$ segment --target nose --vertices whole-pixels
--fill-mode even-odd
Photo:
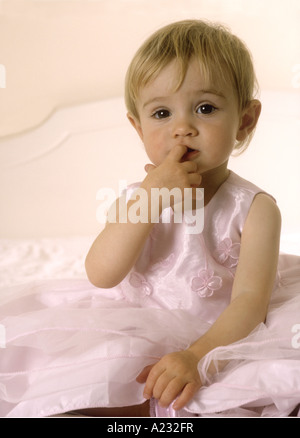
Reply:
[[[172,134],[174,138],[183,137],[193,137],[197,135],[198,135],[198,131],[192,120],[188,117],[180,117],[174,121]]]

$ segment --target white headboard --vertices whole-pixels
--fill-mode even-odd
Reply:
[[[96,221],[96,194],[101,187],[112,187],[118,195],[118,185],[119,179],[127,180],[129,184],[144,177],[143,165],[146,161],[146,156],[142,146],[126,117],[126,112],[122,98],[116,98],[56,110],[43,124],[28,132],[0,141],[0,169],[1,237],[42,237],[84,235],[98,232],[103,225]]]
[[[140,180],[145,176],[144,165],[148,160],[140,140],[127,119],[123,98],[119,97],[56,110],[44,123],[32,130],[19,135],[0,140],[0,173],[1,237],[14,238],[91,235],[97,234],[104,225],[97,222],[96,213],[99,202],[95,197],[101,187],[110,187],[118,194],[120,180],[125,180],[129,183]],[[260,186],[274,195],[282,211],[284,233],[300,233],[300,106],[297,93],[268,91],[261,94],[263,110],[255,136],[248,150],[241,157],[231,159],[229,167],[238,174]]]

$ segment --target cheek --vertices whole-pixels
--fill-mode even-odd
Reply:
[[[226,150],[231,149],[229,148],[234,147],[236,138],[236,131],[233,126],[232,127],[230,123],[226,124],[221,124],[223,125],[218,128],[220,129],[215,129],[215,131],[212,138],[214,138],[216,143]]]
[[[219,126],[214,126],[207,134],[203,139],[204,148],[205,152],[209,156],[211,161],[219,162],[226,158],[230,155],[235,145],[235,132],[231,129],[226,128],[226,126],[223,125]]]
[[[145,150],[147,154],[150,159],[155,165],[159,165],[165,157],[164,152],[165,154],[166,147],[165,149],[166,144],[164,140],[160,134],[159,136],[159,133],[152,132],[151,134],[145,134],[144,137],[144,144]]]
[[[159,156],[159,149],[151,140],[151,138],[145,137],[144,138],[144,147],[147,155],[153,164],[157,165],[159,163],[157,163]]]
[[[150,147],[146,147],[145,145],[145,150],[148,157],[155,166],[156,166],[160,165],[163,160],[163,157],[161,152],[158,148]]]

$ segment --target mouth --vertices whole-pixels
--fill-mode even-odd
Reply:
[[[199,151],[190,147],[188,147],[187,152],[183,155],[182,160],[185,161],[189,160],[196,156],[199,152]]]

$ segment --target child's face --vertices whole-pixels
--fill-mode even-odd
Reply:
[[[197,60],[191,60],[184,80],[180,88],[174,92],[174,88],[178,71],[175,60],[170,63],[152,82],[140,90],[137,106],[140,117],[139,121],[129,117],[141,137],[150,160],[157,166],[162,162],[172,148],[178,144],[187,146],[197,152],[184,155],[184,159],[196,161],[198,165],[198,170],[201,174],[222,165],[227,166],[227,162],[238,138],[241,119],[238,109],[237,100],[230,85],[224,85],[216,90],[213,83],[205,83],[201,76],[201,72]]]

